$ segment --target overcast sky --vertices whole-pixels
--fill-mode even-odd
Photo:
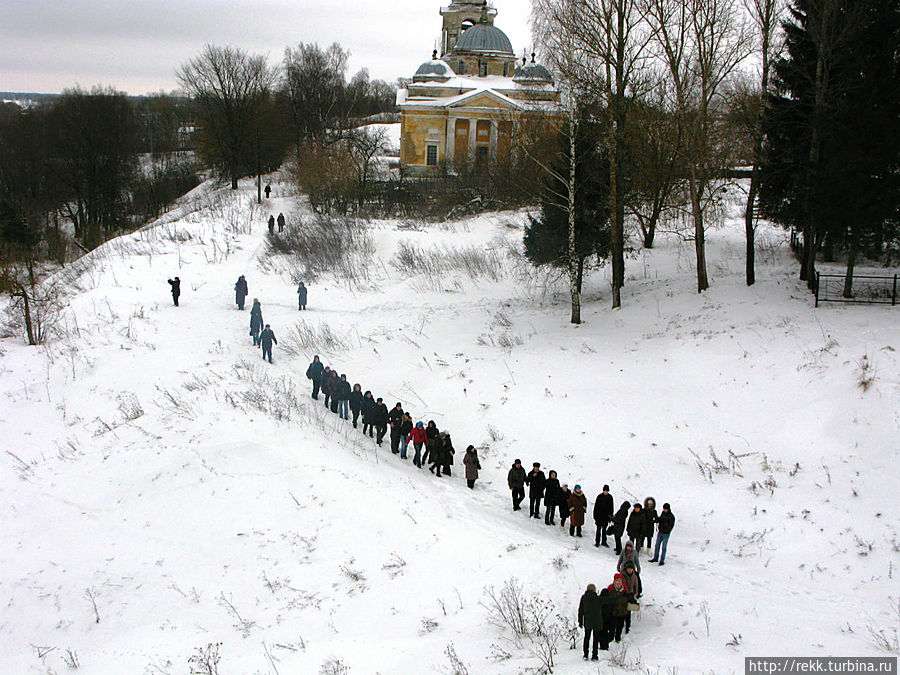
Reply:
[[[181,64],[198,54],[205,44],[234,45],[252,53],[265,53],[273,63],[280,61],[285,47],[302,42],[318,42],[322,47],[336,41],[352,53],[348,77],[365,66],[373,77],[392,81],[401,76],[411,76],[439,42],[441,25],[440,8],[449,4],[449,0],[221,0],[0,0],[0,91],[55,93],[77,84],[87,89],[95,85],[111,86],[131,94],[173,90],[176,86],[174,72]],[[517,54],[532,47],[528,21],[530,0],[491,0],[498,11],[496,25],[507,33]]]

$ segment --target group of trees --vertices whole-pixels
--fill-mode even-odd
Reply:
[[[815,254],[823,245],[847,251],[850,269],[861,245],[871,254],[896,240],[898,156],[898,0],[880,0],[860,6],[850,0],[795,0],[787,15],[777,0],[534,0],[533,19],[546,57],[561,76],[565,111],[556,131],[563,140],[554,161],[540,161],[545,181],[542,215],[529,229],[525,246],[534,262],[552,260],[568,270],[572,293],[572,323],[580,322],[579,295],[586,250],[604,254],[611,262],[613,307],[621,306],[626,225],[636,224],[646,247],[651,247],[657,225],[670,213],[691,223],[684,235],[694,243],[698,292],[709,287],[704,238],[729,177],[737,166],[750,167],[745,217],[747,245],[746,283],[754,284],[754,228],[759,215],[802,230],[807,247],[800,275],[812,283]],[[607,180],[586,185],[579,178],[583,161],[606,173]],[[591,204],[600,196],[608,207],[594,210],[602,225],[585,221],[580,203]],[[586,127],[602,149],[595,153],[576,152]],[[556,234],[540,235],[541,226]],[[561,220],[559,208],[570,214]]]

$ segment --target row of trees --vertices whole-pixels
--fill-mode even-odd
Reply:
[[[847,249],[852,269],[854,251],[862,241],[884,246],[896,237],[898,205],[897,174],[898,67],[897,0],[880,0],[860,8],[850,0],[796,0],[786,18],[778,0],[535,0],[533,19],[547,59],[561,75],[567,111],[557,131],[563,141],[555,162],[541,165],[547,178],[542,218],[532,224],[526,242],[533,260],[555,256],[567,268],[572,294],[572,322],[580,323],[580,280],[586,252],[604,254],[612,263],[612,307],[620,307],[624,278],[625,220],[636,222],[649,248],[657,223],[668,210],[689,219],[695,251],[698,292],[709,287],[704,238],[728,176],[737,164],[751,167],[745,219],[747,245],[746,282],[753,285],[755,223],[760,214],[803,231],[806,246],[801,275],[812,282],[815,253],[826,242]],[[600,194],[607,206],[591,217],[604,217],[601,229],[584,218],[581,203],[592,204]],[[537,229],[555,226],[556,254],[533,248],[547,239]],[[582,136],[596,138],[600,151],[579,151]],[[583,162],[606,174],[604,183],[579,179],[592,173]]]

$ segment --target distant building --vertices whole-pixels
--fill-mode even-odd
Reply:
[[[454,0],[440,11],[443,21],[440,59],[435,49],[431,59],[419,66],[408,88],[398,91],[398,103],[401,113],[401,171],[408,175],[429,175],[445,169],[452,171],[467,165],[477,169],[509,161],[514,124],[527,115],[559,115],[559,92],[548,69],[535,62],[533,53],[529,64],[524,56],[518,63],[508,36],[492,24],[497,12],[482,0]]]

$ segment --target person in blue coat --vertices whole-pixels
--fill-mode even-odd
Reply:
[[[261,305],[258,299],[254,298],[250,316],[250,334],[253,338],[253,345],[258,347],[260,334],[263,327],[263,319],[261,309]]]
[[[272,363],[272,349],[273,343],[277,345],[277,340],[269,324],[266,324],[264,329],[260,335],[259,342],[262,349],[262,358],[265,360],[267,356],[270,363]]]

